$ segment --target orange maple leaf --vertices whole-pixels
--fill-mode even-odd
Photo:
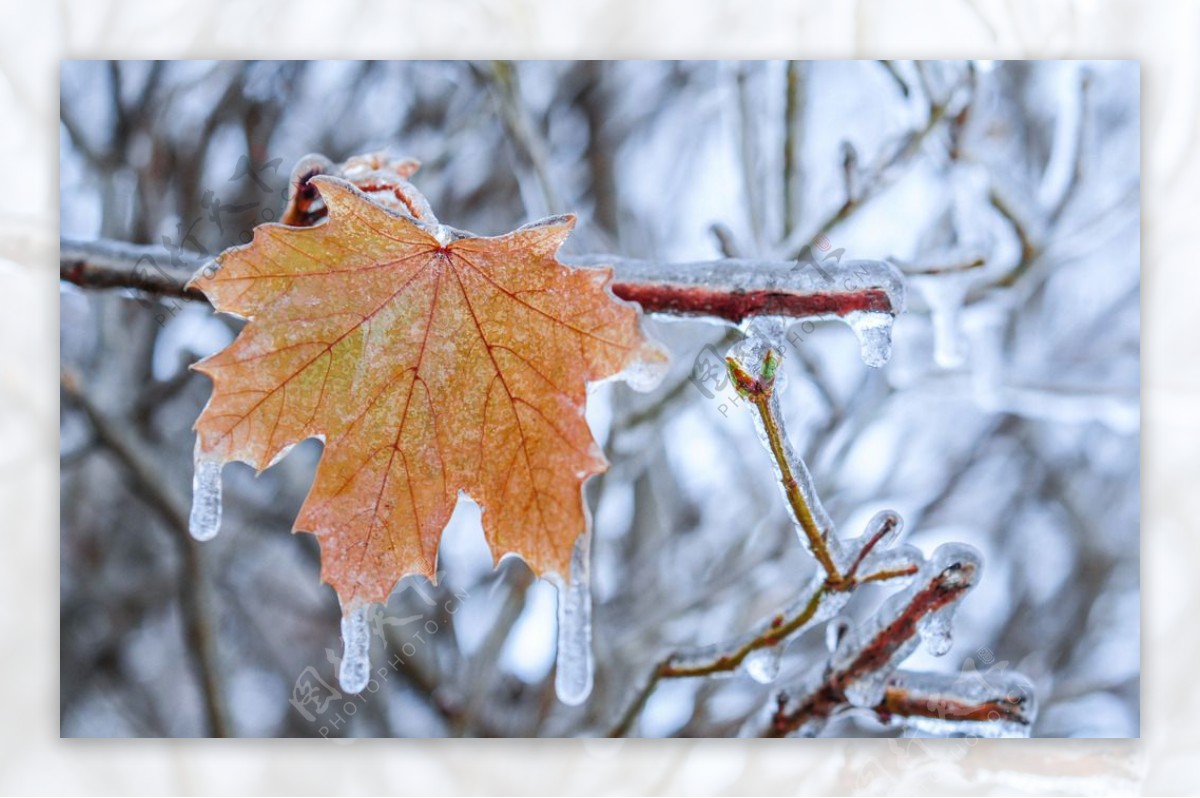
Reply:
[[[608,466],[584,419],[587,384],[664,356],[640,334],[637,309],[610,295],[611,269],[567,268],[555,255],[574,224],[574,216],[553,217],[498,237],[473,237],[381,205],[340,177],[320,176],[310,180],[324,202],[329,218],[313,227],[259,225],[250,244],[221,254],[217,270],[192,279],[217,309],[249,320],[232,345],[195,365],[214,380],[212,398],[197,421],[199,456],[221,462],[239,460],[263,471],[304,438],[321,437],[325,447],[311,488],[293,528],[319,536],[323,579],[336,589],[345,613],[368,602],[382,602],[406,573],[434,574],[437,545],[461,490],[482,506],[483,529],[494,556],[515,551],[538,573],[554,572],[566,579],[573,543],[587,523],[581,488],[584,480]]]

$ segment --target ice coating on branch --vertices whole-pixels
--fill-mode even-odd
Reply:
[[[909,278],[921,294],[929,308],[934,340],[934,359],[939,368],[950,369],[962,365],[966,356],[966,346],[961,327],[961,314],[971,281],[970,274],[954,273],[931,275],[916,275]]]
[[[861,575],[863,564],[872,553],[888,549],[898,541],[903,531],[903,519],[894,510],[884,510],[875,514],[868,522],[862,535],[853,539],[840,542],[836,559],[838,566],[843,572]]]
[[[900,671],[892,674],[887,683],[890,712],[880,713],[880,719],[887,725],[905,728],[940,737],[963,736],[994,738],[1029,737],[1038,709],[1033,685],[1021,674],[998,665],[985,672],[976,670],[969,659],[962,672],[954,674],[919,673]]]
[[[742,664],[743,670],[755,681],[762,684],[768,684],[774,681],[779,675],[782,660],[783,648],[780,644],[758,649],[747,655]]]
[[[589,697],[593,683],[593,662],[591,648],[591,620],[592,602],[590,590],[590,532],[584,531],[577,540],[572,555],[569,584],[557,580],[558,598],[558,639],[555,687],[558,699],[568,705],[579,705]]]
[[[847,702],[854,707],[868,708],[877,705],[884,697],[886,680],[889,674],[885,669],[866,673],[846,686],[845,693]],[[906,658],[912,649],[903,653],[900,659]]]
[[[857,574],[859,580],[885,585],[904,585],[914,579],[924,561],[923,553],[915,546],[905,544],[888,549],[876,549],[866,556],[859,567]]]
[[[791,320],[782,317],[768,316],[757,316],[743,322],[740,326],[746,337],[743,341],[731,348],[730,353],[736,352],[739,346],[746,346],[745,353],[738,359],[761,364],[765,356],[767,347],[772,347],[781,354],[785,354],[787,345],[786,332]]]
[[[898,541],[903,531],[904,526],[902,517],[893,510],[882,510],[872,517],[865,528],[861,539],[865,542],[875,541],[873,548],[880,549],[891,547]]]
[[[614,375],[613,379],[621,381],[635,391],[643,393],[650,392],[660,385],[669,370],[670,362],[664,351],[661,357],[656,356],[657,348],[655,347],[650,354],[629,364],[620,372]]]
[[[620,298],[640,304],[645,312],[714,318],[737,324],[759,317],[773,317],[790,323],[798,320],[840,319],[849,324],[859,338],[863,359],[869,365],[880,367],[890,357],[892,320],[905,309],[905,280],[897,268],[888,262],[872,260],[841,261],[831,256],[819,261],[808,252],[794,261],[760,261],[736,259],[694,263],[667,263],[592,255],[574,256],[564,261],[575,266],[610,265],[614,270],[613,293]]]
[[[838,648],[830,663],[832,669],[846,674],[845,693],[848,701],[854,706],[873,707],[882,700],[888,676],[914,651],[924,633],[916,633],[930,614],[948,613],[977,581],[981,568],[981,558],[973,548],[964,544],[951,543],[940,546],[922,566],[909,586],[885,600],[873,617],[851,632],[847,644]],[[931,633],[935,635],[941,630],[940,621],[932,621]]]
[[[208,541],[216,536],[220,528],[222,513],[222,484],[221,479],[222,463],[208,457],[202,453],[200,441],[197,437],[194,453],[193,495],[189,521],[189,531],[192,537],[199,541]]]
[[[338,675],[340,687],[347,693],[357,694],[367,686],[370,674],[370,637],[368,621],[370,605],[357,608],[342,618],[341,627],[343,642],[343,652]]]
[[[780,657],[789,642],[818,625],[834,617],[843,610],[849,599],[849,593],[821,591],[825,577],[821,572],[782,610],[764,619],[732,642],[698,648],[678,654],[671,661],[671,666],[681,669],[703,668],[723,658],[729,657],[755,641],[770,640],[773,644],[766,648],[777,649]],[[757,649],[749,653],[741,664],[744,671],[757,681],[773,681],[774,675],[765,680],[758,677],[768,674],[772,667],[769,657],[764,655],[756,656],[762,649]],[[816,605],[807,621],[792,628],[786,628],[788,620],[802,616],[814,600]],[[711,675],[718,678],[729,674],[719,671]]]
[[[950,607],[929,614],[922,618],[918,625],[919,634],[930,654],[937,656],[944,656],[953,646],[952,626],[954,607]]]
[[[777,325],[752,325],[749,336],[731,347],[726,357],[736,363],[746,372],[752,375],[761,375],[769,351],[779,351],[775,344],[774,334],[778,331]],[[834,525],[816,493],[812,477],[805,463],[794,450],[787,435],[782,433],[781,442],[784,454],[797,485],[823,537],[832,544]],[[779,464],[772,453],[769,434],[761,413],[752,413],[758,437],[771,456],[769,458],[776,476],[776,483],[784,498],[785,506],[791,508],[783,474]],[[781,376],[777,372],[775,385],[767,400],[772,404],[771,411],[775,418],[782,417],[777,400],[782,387]],[[800,520],[792,510],[792,520],[802,546],[812,551]]]

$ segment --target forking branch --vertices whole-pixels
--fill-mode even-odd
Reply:
[[[817,521],[824,516],[804,465],[790,450],[776,400],[776,378],[782,359],[778,349],[754,340],[753,333],[742,350],[726,357],[729,374],[736,391],[752,405],[796,524],[821,570],[801,598],[734,642],[690,652],[679,651],[661,658],[608,734],[617,738],[629,733],[659,683],[664,679],[698,677],[737,671],[757,652],[771,651],[776,670],[784,646],[818,623],[834,617],[860,585],[913,579],[915,583],[891,598],[875,615],[875,631],[857,640],[837,640],[823,679],[793,706],[786,691],[779,692],[774,713],[765,727],[750,730],[768,737],[820,730],[816,727],[836,714],[856,707],[871,711],[880,722],[899,725],[952,724],[981,736],[1027,736],[1036,710],[1031,688],[1020,675],[1006,675],[1000,684],[971,684],[971,690],[962,689],[961,680],[930,674],[905,675],[895,668],[914,650],[920,637],[927,637],[935,654],[949,649],[949,613],[976,582],[981,565],[973,549],[959,544],[945,544],[927,562],[911,547],[892,547],[900,532],[901,520],[892,512],[879,513],[863,535],[841,550],[832,538],[832,525]]]

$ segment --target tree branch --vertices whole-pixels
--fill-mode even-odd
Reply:
[[[645,312],[678,316],[702,316],[737,323],[754,316],[781,316],[794,318],[843,317],[855,312],[898,313],[903,309],[902,277],[894,267],[884,261],[825,262],[818,268],[806,263],[734,259],[676,264],[601,255],[564,257],[565,264],[579,266],[610,266],[614,269],[613,294],[622,299],[640,304]],[[88,289],[132,289],[146,294],[203,302],[207,301],[201,292],[185,287],[194,270],[213,262],[204,254],[106,240],[86,241],[63,238],[60,247],[60,280]]]
[[[889,680],[882,700],[874,709],[877,718],[884,723],[892,722],[894,718],[927,719],[967,725],[1005,723],[1028,727],[1032,722],[1030,696],[1020,687],[1014,688],[1014,682],[989,683],[986,679],[979,680],[977,695],[965,696],[953,694],[964,677],[954,674],[918,674],[898,670]]]
[[[918,633],[919,622],[927,616],[951,606],[973,587],[977,568],[973,563],[955,561],[933,574],[931,579],[910,594],[901,610],[893,618],[885,619],[878,629],[843,666],[830,669],[821,684],[790,710],[784,696],[764,734],[770,737],[783,737],[798,730],[810,721],[828,718],[848,704],[847,690],[859,679],[868,678],[887,667]]]

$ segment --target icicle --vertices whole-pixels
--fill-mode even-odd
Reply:
[[[935,656],[944,656],[953,646],[952,625],[954,604],[944,609],[929,614],[922,618],[918,625],[918,631],[929,653]]]
[[[859,341],[861,358],[866,365],[876,368],[882,367],[890,359],[892,347],[891,335],[894,319],[891,314],[885,313],[856,311],[848,314],[843,319],[850,326]]]
[[[563,703],[574,706],[582,703],[590,694],[593,683],[593,665],[591,648],[590,539],[590,532],[586,531],[578,537],[573,551],[570,568],[570,582],[566,585],[558,584],[558,636],[557,665],[555,681],[556,694]]]
[[[360,693],[368,684],[370,673],[370,636],[368,622],[370,604],[357,608],[342,618],[341,627],[343,642],[343,653],[339,670],[339,683],[343,691],[352,694]]]
[[[742,669],[755,681],[762,684],[768,684],[774,681],[778,676],[780,671],[783,651],[782,646],[776,645],[757,649],[746,656],[742,663]]]
[[[851,626],[850,622],[846,618],[841,618],[829,622],[826,626],[825,631],[825,644],[828,652],[831,654],[836,654],[846,638]]]
[[[971,275],[946,273],[934,275],[918,275],[910,278],[914,285],[921,293],[929,307],[934,339],[934,359],[939,368],[950,369],[962,365],[966,356],[966,348],[960,324],[961,313],[971,282]]]
[[[216,536],[220,527],[222,512],[222,502],[221,463],[202,454],[200,439],[197,437],[194,452],[193,498],[189,522],[189,530],[193,538],[199,541],[208,541]]]
[[[877,547],[861,563],[857,575],[859,579],[877,584],[893,585],[911,582],[924,560],[922,553],[916,547],[906,544],[894,548],[881,550]]]
[[[905,309],[906,295],[906,286],[904,278],[894,266],[882,261],[855,260],[842,264],[847,275],[842,278],[842,288],[886,294],[888,310],[860,310],[847,313],[842,316],[843,321],[849,325],[859,341],[861,358],[867,366],[878,368],[884,366],[890,358],[892,349],[891,336],[894,320]]]

